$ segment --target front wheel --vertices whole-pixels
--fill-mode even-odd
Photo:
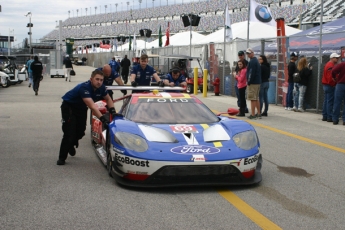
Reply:
[[[193,92],[193,85],[191,84],[187,84],[186,92],[189,94],[192,94]]]
[[[109,137],[110,139],[110,133],[109,128],[107,128],[106,135],[106,144],[105,148],[107,155],[107,168],[108,174],[111,178],[112,177],[112,173],[113,163],[111,156],[110,149],[110,142]]]
[[[10,86],[10,82],[8,78],[6,77],[3,84],[2,85],[3,88],[6,88]]]

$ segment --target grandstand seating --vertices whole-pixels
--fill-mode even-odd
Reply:
[[[184,27],[179,15],[194,13],[202,16],[198,27],[193,27],[193,30],[209,33],[219,28],[224,26],[224,17],[223,12],[226,4],[228,4],[231,21],[233,23],[244,21],[248,19],[248,0],[208,0],[206,1],[192,2],[174,5],[174,7],[168,6],[163,6],[152,8],[123,11],[76,17],[70,17],[63,22],[62,38],[72,37],[76,38],[76,43],[82,45],[88,41],[93,41],[89,38],[98,37],[112,37],[120,35],[138,34],[140,29],[146,28],[151,29],[153,34],[158,34],[159,26],[161,26],[163,34],[169,20],[170,24],[171,34],[190,29]],[[298,4],[301,0],[292,3],[296,3],[291,5],[289,0],[255,0],[258,2],[269,5],[273,15],[275,18],[284,17],[286,24],[299,22],[299,15],[303,16],[303,22],[314,20],[319,16],[320,4],[310,0],[305,3]],[[324,4],[324,12],[331,14],[336,17],[339,11],[344,8],[343,0],[326,0]],[[55,40],[58,36],[58,30],[53,30],[42,38],[46,40]],[[84,39],[84,42],[77,39]]]

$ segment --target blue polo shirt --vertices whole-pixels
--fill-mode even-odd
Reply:
[[[117,61],[113,60],[110,60],[109,65],[110,65],[112,70],[112,74],[114,74],[118,76],[119,76],[118,70],[119,70],[121,66],[120,65]]]
[[[83,110],[87,110],[87,107],[83,100],[83,98],[92,98],[94,102],[104,99],[104,98],[107,94],[107,92],[105,86],[103,85],[99,88],[95,90],[93,88],[90,81],[86,81],[88,82],[81,83],[76,86],[71,90],[66,93],[62,98],[63,100],[69,104],[71,104],[74,108]]]
[[[155,72],[156,74],[156,70],[152,67],[148,65],[147,65],[145,69],[142,69],[142,68],[139,63],[139,65],[134,66],[132,69],[131,74],[135,74],[136,75],[135,80],[135,82],[137,82],[139,86],[150,86],[151,81],[151,77]]]
[[[181,74],[180,75],[175,81],[170,73],[169,72],[166,76],[168,81],[170,82],[168,83],[174,82],[175,87],[176,86],[179,86],[180,83],[185,82],[186,82],[186,81],[185,77]]]
[[[104,78],[103,85],[107,86],[111,86],[112,85],[114,80],[118,77],[120,76],[116,73],[118,72],[114,72],[113,69],[110,76],[104,76]],[[99,70],[103,72],[103,68],[97,68],[97,70]]]

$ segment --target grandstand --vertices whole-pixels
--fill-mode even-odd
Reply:
[[[189,27],[184,27],[181,19],[181,15],[195,14],[199,15],[201,19],[198,27],[193,27],[193,30],[205,34],[210,33],[224,26],[224,11],[226,4],[228,4],[232,24],[233,23],[244,21],[248,18],[248,0],[208,0],[206,1],[192,2],[167,6],[162,6],[153,8],[139,9],[127,11],[123,11],[67,18],[62,24],[62,38],[75,37],[75,45],[86,45],[91,44],[102,39],[109,39],[120,36],[127,36],[135,34],[139,34],[139,30],[144,28],[152,30],[152,36],[157,37],[160,25],[163,32],[167,26],[167,21],[170,21],[170,34],[176,33],[189,30]],[[256,0],[256,1],[269,6],[275,19],[284,17],[286,24],[296,27],[300,25],[304,26],[312,27],[320,23],[320,0]],[[324,3],[324,22],[330,21],[343,16],[344,8],[344,0],[326,0]],[[52,41],[58,39],[58,31],[56,27],[55,29],[43,37],[40,41]]]

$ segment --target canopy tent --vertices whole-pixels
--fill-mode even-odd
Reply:
[[[322,27],[322,48],[321,46],[322,53],[327,55],[335,52],[340,53],[341,46],[345,46],[345,17],[326,23]],[[315,55],[319,53],[320,37],[320,26],[312,28],[293,35],[289,37],[290,52],[297,52],[301,55]],[[265,46],[265,52],[270,53],[276,53],[277,43],[272,43]]]
[[[170,45],[168,46],[178,46],[189,45],[190,43],[190,31],[188,31],[184,32],[178,33],[170,37],[169,36],[169,41]],[[192,41],[191,39],[192,44],[197,44],[197,40],[198,41],[204,38],[205,36],[193,31],[192,32]],[[157,39],[147,44],[147,49],[152,47],[155,48],[159,47],[159,39]],[[162,44],[164,45],[166,40],[166,36],[163,36],[162,39]]]
[[[277,28],[263,23],[257,22],[250,22],[249,29],[250,27],[249,34],[249,39],[272,38],[273,38],[277,36]],[[248,22],[246,21],[242,21],[244,22],[240,22],[232,24],[231,26],[233,37],[234,40],[238,39],[242,39],[246,40],[247,38],[247,34]],[[212,42],[217,43],[224,42],[224,28],[208,35],[203,39],[198,41],[197,44],[206,44]],[[290,35],[295,34],[301,31],[301,30],[285,25],[285,31],[286,35]]]
[[[143,40],[136,40],[136,48],[137,50],[142,49],[146,48],[145,47],[145,44],[146,42]],[[120,51],[124,51],[129,50],[129,42],[127,42],[127,43],[117,47],[117,50]],[[134,46],[133,41],[132,39],[132,43],[131,47],[133,51]],[[148,47],[150,46],[147,46],[147,43],[146,46]]]

